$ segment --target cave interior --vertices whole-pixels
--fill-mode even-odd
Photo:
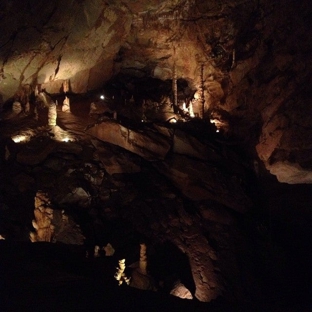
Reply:
[[[0,197],[0,244],[1,294],[3,311],[238,311],[307,312],[312,310],[312,212],[312,75],[312,39],[311,35],[312,7],[310,1],[280,0],[209,0],[123,0],[65,0],[38,1],[6,0],[0,4]]]

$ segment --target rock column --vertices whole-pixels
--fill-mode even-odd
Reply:
[[[41,191],[38,191],[35,197],[35,207],[34,212],[35,218],[32,222],[33,227],[35,228],[36,232],[30,232],[30,240],[33,242],[41,242],[39,241],[51,242],[54,231],[54,227],[52,224],[53,214],[53,210],[50,206],[51,204],[49,199],[47,195]]]
[[[48,125],[51,126],[56,126],[57,112],[56,108],[56,104],[54,103],[49,103],[48,114]]]

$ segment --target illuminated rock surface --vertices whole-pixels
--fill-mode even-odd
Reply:
[[[0,254],[7,272],[4,278],[7,294],[7,310],[22,310],[26,307],[38,308],[38,302],[54,305],[63,302],[66,311],[82,309],[88,311],[111,306],[115,311],[131,310],[131,305],[140,310],[165,310],[171,304],[179,311],[305,311],[309,284],[311,221],[311,137],[311,4],[307,1],[201,1],[197,0],[81,1],[13,1],[5,0],[0,3],[0,197],[0,235],[7,240],[0,240]],[[147,269],[158,292],[145,292],[116,286],[113,276],[118,260],[126,257],[128,263],[138,262],[138,247],[143,241],[148,245],[150,265]],[[33,199],[39,189],[47,193],[53,206],[56,244],[28,245],[28,233],[33,230]],[[111,242],[117,252],[111,260],[85,259],[85,251],[94,252],[94,245],[104,246]],[[197,301],[168,297],[177,285],[183,285]],[[49,118],[48,103],[63,103],[69,97],[70,112],[57,104]],[[177,79],[177,105],[173,105],[173,80]],[[69,218],[66,224],[62,223],[63,209]]]

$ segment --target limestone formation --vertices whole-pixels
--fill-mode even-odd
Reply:
[[[65,80],[63,83],[63,91],[66,95],[67,92],[69,92],[69,80]]]
[[[94,258],[96,258],[100,257],[99,250],[100,252],[100,248],[97,244],[94,248]]]
[[[49,104],[48,113],[48,125],[51,126],[56,126],[57,114],[56,105],[55,103],[51,103]]]
[[[171,295],[178,297],[182,299],[189,299],[189,300],[193,299],[193,297],[191,293],[185,286],[184,284],[179,281],[177,281],[174,285],[173,289],[170,292]]]
[[[43,138],[37,138],[27,143],[21,148],[16,157],[18,162],[22,164],[26,164],[31,165],[38,164],[45,160],[49,154],[53,152],[57,146],[55,141],[51,140],[47,137]]]
[[[111,120],[107,120],[100,123],[87,130],[90,135],[94,136],[100,140],[117,145],[138,155],[148,160],[153,160],[164,159],[170,148],[170,144],[168,139],[162,135],[156,132],[147,130],[144,132],[133,130],[122,125],[116,122]]]
[[[92,256],[94,246],[110,239],[120,246],[139,236],[155,246],[164,242],[171,242],[169,256],[163,276],[172,278],[168,284],[176,283],[172,293],[206,302],[225,298],[234,307],[238,301],[248,306],[247,310],[254,311],[256,306],[249,306],[258,295],[253,288],[260,276],[265,302],[287,297],[280,288],[292,287],[292,300],[302,298],[301,289],[305,284],[296,268],[307,260],[309,247],[302,238],[311,237],[309,224],[312,176],[312,104],[311,1],[229,0],[205,0],[43,1],[0,1],[0,116],[1,122],[0,143],[3,148],[0,159],[0,232],[23,239],[30,223],[27,213],[29,196],[40,186],[60,208],[52,211],[48,196],[39,191],[36,196],[34,230],[30,236],[32,241],[58,241],[71,244],[82,244],[84,240],[81,228],[62,212],[63,208],[85,222],[83,229],[87,231]],[[140,259],[132,273],[131,284],[140,289],[153,289],[150,266],[147,271],[146,246],[141,245]],[[36,127],[44,121],[45,126],[36,129],[36,136],[21,144],[14,140],[17,132]],[[129,283],[122,259],[115,277],[119,283]],[[61,113],[58,120],[55,98],[65,97],[61,110],[75,114]],[[179,270],[180,261],[170,258],[174,249],[187,264]],[[267,291],[265,285],[272,277],[283,277]],[[298,198],[288,201],[293,190],[300,190]],[[103,248],[108,255],[114,253],[110,245]],[[103,90],[107,91],[105,98],[95,100]],[[282,259],[281,265],[272,266],[274,259]],[[37,122],[28,117],[33,110]],[[67,129],[60,132],[57,123]],[[253,159],[260,160],[255,169]]]
[[[66,95],[65,98],[63,102],[62,111],[65,112],[70,112],[70,101],[68,97]]]
[[[15,115],[17,115],[21,113],[22,111],[22,107],[20,102],[16,101],[13,103],[12,109],[12,113]]]
[[[37,191],[35,198],[35,208],[34,212],[35,218],[32,222],[33,228],[34,226],[35,232],[30,232],[30,238],[31,242],[51,242],[53,237],[54,231],[54,227],[52,223],[53,217],[53,209],[51,208],[51,204],[47,194],[41,191]]]
[[[235,173],[227,178],[215,167],[213,167],[208,163],[195,160],[189,158],[181,155],[175,155],[171,158],[161,163],[155,163],[155,167],[163,174],[169,178],[174,184],[184,195],[192,200],[198,201],[203,200],[212,199],[238,212],[246,212],[252,205],[251,199],[245,193],[243,185],[240,185],[239,178]]]
[[[131,279],[130,286],[136,288],[143,290],[151,290],[155,291],[156,289],[155,287],[153,278],[148,274],[147,269],[147,261],[146,248],[146,244],[141,242],[140,247],[140,254],[139,261],[135,263],[130,266],[133,270],[131,274]]]
[[[111,115],[113,116],[115,112],[111,109],[109,104],[107,102],[103,101],[95,101],[90,104],[90,108],[89,115],[92,116],[101,115],[106,113]],[[117,120],[117,117],[116,118]]]
[[[130,280],[131,278],[126,277],[125,271],[124,273],[126,267],[125,263],[125,259],[122,259],[118,261],[119,267],[116,267],[117,271],[114,276],[114,277],[118,282],[118,284],[119,286],[125,283],[128,285],[130,284]]]
[[[147,263],[146,248],[146,244],[142,243],[141,245],[140,243],[140,253],[139,268],[141,273],[145,275],[147,275]]]
[[[109,257],[114,255],[115,251],[115,250],[109,242],[107,245],[102,248],[105,252],[105,256]]]

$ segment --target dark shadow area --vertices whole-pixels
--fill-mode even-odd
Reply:
[[[149,269],[151,275],[155,278],[158,285],[163,285],[162,289],[165,293],[169,293],[173,286],[175,282],[180,281],[188,288],[194,297],[196,287],[195,286],[188,257],[172,243],[167,241],[162,244],[156,245],[150,258],[148,269]]]
[[[113,277],[117,261],[117,257],[107,257],[89,260],[84,258],[81,247],[58,244],[40,243],[5,242],[0,241],[1,288],[1,311],[81,311],[210,311],[214,312],[239,311],[236,307],[231,307],[221,301],[206,303],[201,303],[191,300],[184,300],[159,292],[143,291],[123,285],[119,286]]]

